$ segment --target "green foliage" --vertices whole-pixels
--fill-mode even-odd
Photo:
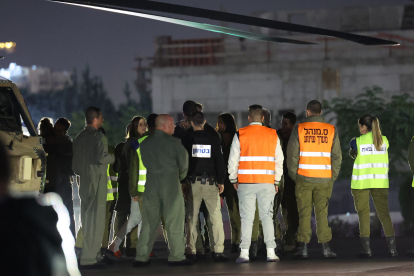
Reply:
[[[352,168],[354,160],[348,156],[349,143],[352,138],[360,136],[358,125],[358,118],[367,114],[377,117],[379,119],[382,132],[389,140],[390,174],[393,176],[407,175],[407,170],[401,169],[407,162],[407,151],[411,138],[414,134],[414,125],[411,123],[414,119],[414,103],[410,101],[410,97],[407,93],[399,96],[392,96],[390,102],[386,103],[383,97],[383,90],[379,87],[375,86],[371,88],[364,88],[365,92],[358,95],[354,100],[347,98],[339,98],[333,99],[330,103],[324,100],[323,105],[324,113],[333,115],[332,121],[334,121],[339,134],[343,155],[343,162],[342,164],[340,178],[349,178],[352,173]]]
[[[343,157],[341,171],[339,178],[348,179],[352,176],[352,169],[354,161],[348,154],[350,148],[349,143],[352,138],[360,136],[358,125],[358,119],[362,116],[368,114],[379,118],[382,134],[388,138],[390,146],[389,149],[390,169],[389,173],[391,180],[398,180],[400,185],[400,191],[399,200],[406,227],[414,227],[414,217],[412,216],[413,206],[413,200],[411,194],[411,183],[413,176],[411,172],[407,168],[407,150],[414,133],[414,103],[408,94],[396,96],[392,96],[389,102],[384,101],[382,88],[376,86],[369,88],[364,88],[365,92],[358,95],[355,99],[343,98],[338,98],[334,99],[330,102],[324,101],[323,104],[324,115],[330,114],[333,118],[330,120],[335,124],[339,134]]]
[[[79,79],[75,69],[71,75],[72,85],[67,85],[62,91],[42,91],[36,94],[29,93],[25,89],[21,91],[35,123],[39,122],[42,117],[50,117],[55,120],[60,117],[67,117],[72,123],[69,133],[74,139],[85,126],[85,121],[84,112],[88,106],[95,106],[100,108],[103,114],[105,122],[103,126],[106,131],[108,139],[110,145],[114,146],[118,143],[124,140],[126,127],[134,116],[140,115],[145,117],[151,113],[151,105],[136,102],[131,97],[131,91],[127,82],[123,91],[128,101],[116,108],[112,101],[108,96],[104,88],[103,82],[101,78],[96,76],[92,76],[88,65],[81,74]]]

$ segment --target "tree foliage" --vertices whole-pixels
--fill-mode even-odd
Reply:
[[[397,180],[400,185],[400,194],[399,198],[401,207],[401,211],[407,227],[414,227],[414,220],[412,214],[413,208],[411,192],[411,183],[413,176],[407,165],[407,150],[414,133],[414,103],[408,94],[392,96],[389,101],[385,100],[382,88],[376,86],[364,88],[364,92],[356,96],[355,99],[343,98],[334,98],[331,102],[323,101],[323,109],[325,114],[332,118],[329,122],[334,122],[339,134],[343,157],[341,171],[339,178],[348,179],[352,176],[352,169],[354,161],[348,154],[350,148],[349,143],[352,138],[360,136],[358,125],[358,119],[362,116],[368,114],[377,117],[380,122],[380,127],[383,135],[387,137],[390,145],[389,150],[389,155],[390,169],[389,174],[391,182]]]
[[[104,127],[107,133],[109,144],[114,146],[125,138],[125,128],[133,117],[138,115],[147,116],[151,111],[151,106],[136,102],[131,97],[132,92],[127,82],[123,92],[127,98],[127,102],[120,104],[118,108],[114,105],[113,101],[109,98],[105,90],[102,79],[96,76],[92,76],[88,65],[79,76],[75,69],[71,75],[72,85],[66,85],[64,89],[60,91],[42,91],[36,94],[27,91],[23,89],[21,91],[24,97],[29,110],[35,123],[39,122],[42,117],[50,117],[56,120],[58,117],[66,117],[71,121],[72,125],[69,134],[74,138],[85,127],[85,119],[84,112],[88,106],[95,106],[101,109],[105,120]]]

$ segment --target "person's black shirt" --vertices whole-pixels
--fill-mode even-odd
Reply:
[[[224,184],[224,180],[226,171],[222,153],[219,139],[217,134],[213,128],[214,133],[208,130],[204,129],[199,131],[193,131],[192,135],[188,135],[182,139],[182,142],[187,151],[189,155],[189,163],[188,176],[205,172],[208,173],[213,174],[216,178],[218,184]],[[193,147],[193,145],[211,145],[211,151],[202,153],[203,157],[195,157],[197,154],[197,146]]]

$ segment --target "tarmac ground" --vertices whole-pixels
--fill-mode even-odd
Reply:
[[[292,260],[293,253],[287,253],[278,263],[267,263],[265,256],[259,257],[257,261],[244,264],[234,263],[239,254],[230,254],[230,242],[226,240],[224,253],[229,257],[229,261],[225,263],[215,263],[210,255],[192,266],[184,267],[172,267],[167,265],[168,248],[165,242],[157,241],[154,246],[153,251],[157,257],[151,258],[151,264],[147,267],[132,267],[133,257],[117,259],[112,265],[107,265],[105,269],[95,270],[81,270],[82,276],[103,275],[123,276],[138,275],[302,275],[306,276],[315,275],[321,276],[330,275],[360,276],[365,275],[385,276],[389,275],[396,276],[414,275],[414,257],[407,256],[406,251],[414,248],[414,237],[399,237],[397,243],[398,257],[392,258],[388,256],[388,248],[385,238],[371,238],[373,257],[369,259],[357,259],[356,255],[360,248],[359,238],[334,238],[331,242],[331,247],[338,255],[337,259],[327,260],[321,259],[321,247],[314,237],[308,247],[309,260]]]

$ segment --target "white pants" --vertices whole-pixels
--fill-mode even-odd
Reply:
[[[138,236],[139,237],[140,232],[142,225],[142,215],[140,210],[138,201],[134,202],[132,198],[131,199],[131,205],[130,214],[128,219],[121,228],[118,233],[118,235],[115,240],[115,252],[118,250],[120,245],[122,241],[125,237],[134,227],[138,225],[137,237]]]
[[[273,220],[273,207],[275,195],[275,186],[272,184],[239,184],[238,188],[239,208],[241,220],[241,238],[240,249],[249,249],[251,244],[252,229],[256,208],[256,199],[258,206],[259,214],[263,229],[264,235],[264,241],[266,244],[267,249],[276,248]]]

